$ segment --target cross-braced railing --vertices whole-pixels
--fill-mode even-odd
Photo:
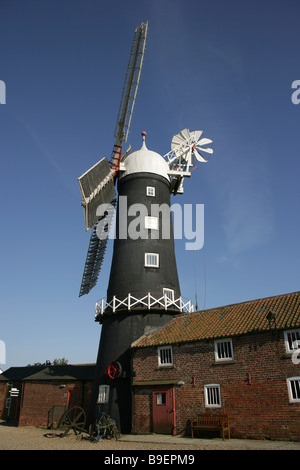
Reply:
[[[108,301],[104,298],[96,302],[95,311],[95,320],[99,320],[105,313],[116,313],[116,311],[146,309],[150,310],[153,309],[176,310],[185,313],[190,313],[194,311],[194,308],[190,300],[184,300],[181,296],[173,300],[166,294],[164,294],[160,297],[155,297],[149,292],[140,296],[137,294],[129,294],[125,297],[121,298],[114,296]]]

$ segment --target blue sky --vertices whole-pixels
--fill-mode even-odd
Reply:
[[[204,135],[213,140],[214,154],[206,164],[200,164],[185,183],[184,195],[175,197],[172,202],[205,204],[205,244],[201,251],[184,251],[184,240],[176,240],[176,252],[182,295],[194,302],[197,295],[199,308],[210,308],[299,290],[299,232],[300,106],[292,103],[292,81],[300,80],[299,59],[300,44],[299,27],[300,5],[296,0],[249,1],[227,0],[150,0],[105,2],[101,0],[0,0],[0,40],[1,48],[0,79],[6,83],[6,104],[0,104],[1,210],[0,239],[0,340],[6,344],[6,364],[0,364],[1,369],[65,357],[72,363],[95,362],[101,328],[94,321],[94,303],[106,294],[111,257],[111,243],[97,285],[88,296],[78,296],[90,234],[85,232],[80,193],[77,178],[101,158],[110,157],[114,142],[114,130],[134,29],[143,21],[149,21],[149,32],[143,70],[128,142],[135,151],[141,147],[141,131],[147,131],[147,147],[163,155],[169,151],[173,135],[184,128],[204,130]]]

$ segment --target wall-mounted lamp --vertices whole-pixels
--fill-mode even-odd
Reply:
[[[276,311],[274,310],[270,310],[269,313],[268,313],[266,318],[268,319],[269,323],[270,327],[273,322],[274,325],[276,330]]]
[[[182,386],[183,385],[186,383],[183,381],[178,381],[177,384],[178,385]]]

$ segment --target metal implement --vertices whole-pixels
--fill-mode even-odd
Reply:
[[[113,439],[111,438],[120,439],[120,433],[115,421],[107,414],[98,410],[98,416],[92,429],[90,433],[90,438],[98,442],[101,439]]]
[[[60,419],[57,426],[57,429],[63,431],[59,434],[51,433],[44,434],[48,438],[58,437],[63,438],[72,430],[76,436],[81,435],[81,439],[87,439],[93,442],[98,442],[102,439],[113,439],[111,438],[120,439],[120,433],[115,421],[107,414],[101,411],[98,404],[97,415],[95,422],[89,426],[89,429],[86,428],[86,415],[84,409],[78,406],[73,406],[65,410]],[[87,434],[87,436],[82,436],[83,432]]]
[[[86,425],[86,415],[84,409],[78,406],[74,406],[69,408],[64,412],[59,421],[58,425],[58,429],[62,430],[64,432],[60,435],[63,437],[68,434],[71,429],[74,433],[76,435],[86,431],[85,427]]]

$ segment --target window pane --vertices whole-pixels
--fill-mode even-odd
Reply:
[[[145,265],[148,267],[152,267],[150,266],[157,267],[158,267],[159,263],[159,255],[154,253],[146,253],[145,256]]]
[[[160,348],[158,352],[159,356],[159,364],[162,365],[171,365],[173,364],[172,355],[172,348]]]
[[[233,357],[233,352],[231,339],[226,341],[216,341],[215,343],[216,359],[220,359],[218,360],[225,359],[232,359]]]
[[[166,393],[158,393],[157,396],[157,405],[166,405]]]
[[[285,331],[286,348],[287,352],[292,352],[300,347],[300,330],[295,330],[286,332]]]
[[[147,196],[151,196],[154,197],[155,195],[155,187],[151,187],[149,186],[146,188],[146,192]]]
[[[298,380],[291,380],[290,383],[291,387],[292,397],[294,400],[299,399],[300,399],[300,379]]]
[[[101,385],[99,386],[98,403],[108,403],[109,393],[109,386],[107,385]]]
[[[220,387],[219,385],[215,385],[210,386],[205,386],[204,391],[205,389],[205,405],[208,407],[219,407],[221,406]]]
[[[174,290],[166,288],[163,289],[163,294],[165,295],[168,300],[173,301],[174,301]]]
[[[158,218],[156,217],[146,216],[145,219],[145,229],[153,229],[158,230]]]

